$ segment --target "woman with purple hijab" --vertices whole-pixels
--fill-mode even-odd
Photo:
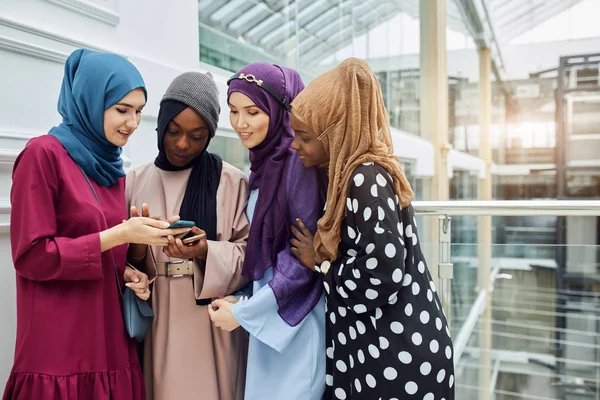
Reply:
[[[232,330],[241,325],[250,335],[245,400],[265,399],[321,400],[325,386],[325,317],[321,278],[303,266],[290,250],[291,227],[299,217],[310,229],[314,229],[324,206],[326,178],[318,168],[305,169],[296,153],[289,147],[294,137],[290,124],[290,103],[304,87],[299,74],[293,70],[266,63],[253,63],[243,68],[229,80],[228,98],[231,124],[245,147],[249,149],[251,166],[250,183],[251,192],[247,210],[251,228],[242,274],[252,282],[251,297],[239,301],[235,296],[215,301],[209,311],[214,324],[226,330]]]

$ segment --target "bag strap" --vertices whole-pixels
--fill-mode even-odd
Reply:
[[[108,250],[109,254],[110,253],[113,263],[115,275],[117,286],[118,292],[122,298],[123,294],[121,288],[121,286],[117,267],[115,259],[111,249]],[[78,164],[78,166],[87,182],[95,198],[99,205],[101,205],[100,199],[99,198],[87,175],[82,168]]]

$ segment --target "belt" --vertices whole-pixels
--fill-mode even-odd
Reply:
[[[172,277],[193,276],[194,274],[194,262],[189,260],[178,260],[180,261],[168,262],[156,262],[157,274],[160,276]]]

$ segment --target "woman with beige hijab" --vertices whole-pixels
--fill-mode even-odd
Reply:
[[[446,319],[419,244],[412,203],[413,192],[392,150],[389,120],[376,76],[363,60],[349,59],[312,81],[293,101],[291,123],[296,135],[292,148],[297,151],[305,167],[321,166],[328,169],[329,181],[325,214],[319,221],[313,244],[312,234],[299,220],[299,228],[292,227],[294,252],[306,266],[324,274],[327,305],[327,369],[325,399],[370,399],[411,398],[427,400],[454,400],[453,348]]]

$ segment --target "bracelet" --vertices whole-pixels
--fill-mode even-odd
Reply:
[[[135,257],[128,252],[127,257],[135,261],[140,261],[144,260],[147,255],[148,250],[148,246],[146,246],[145,249],[144,255],[141,257]]]

